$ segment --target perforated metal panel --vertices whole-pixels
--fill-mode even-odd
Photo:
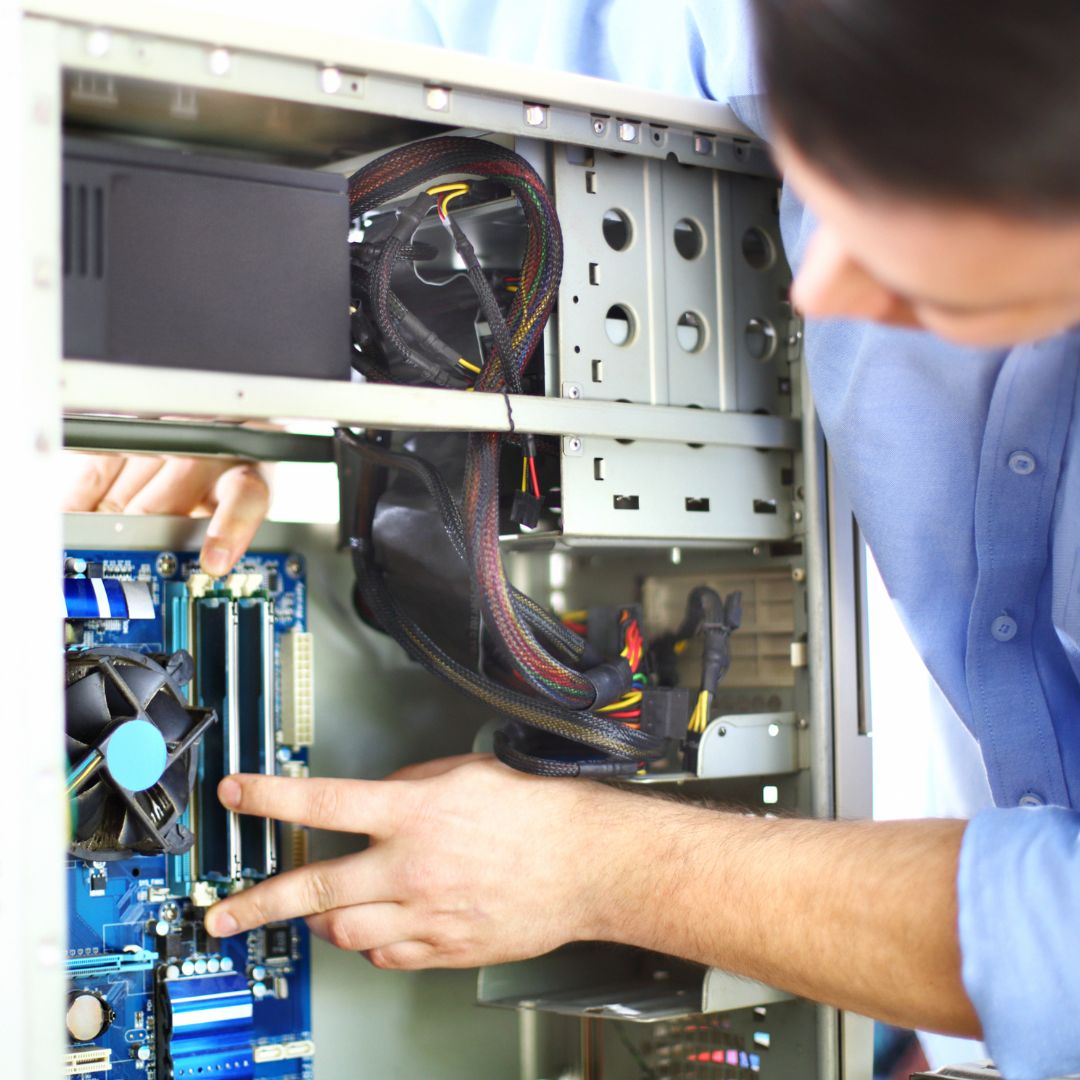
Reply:
[[[790,411],[790,385],[787,379],[791,310],[786,298],[790,275],[779,244],[775,181],[680,162],[673,157],[659,161],[570,146],[554,148],[554,183],[565,236],[565,272],[559,300],[560,391],[563,396],[767,413]]]

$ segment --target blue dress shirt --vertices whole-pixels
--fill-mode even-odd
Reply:
[[[980,1017],[988,1046],[1008,1080],[1038,1080],[1080,1071],[1080,813],[1080,682],[1080,332],[1009,350],[979,350],[948,345],[927,334],[836,320],[807,325],[806,354],[813,392],[830,449],[888,589],[931,673],[954,710],[979,742],[997,808],[978,813],[965,832],[957,881],[964,983]],[[741,0],[688,0],[658,8],[644,0],[551,0],[526,20],[518,8],[485,0],[414,0],[375,20],[372,28],[396,36],[728,102],[755,131],[765,131],[763,98],[752,67],[751,33]],[[791,193],[784,193],[781,224],[788,258],[797,267],[815,225]]]

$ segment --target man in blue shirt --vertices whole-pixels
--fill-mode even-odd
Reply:
[[[1038,0],[1020,13],[1009,0],[755,0],[761,72],[770,97],[766,119],[740,5],[688,1],[678,18],[656,26],[651,4],[550,4],[543,30],[507,7],[434,1],[395,12],[393,33],[616,77],[728,100],[749,126],[769,132],[788,184],[781,213],[786,247],[798,275],[793,299],[808,317],[807,358],[815,397],[835,460],[891,595],[945,698],[979,741],[996,806],[964,821],[866,822],[767,821],[641,798],[602,786],[527,777],[474,757],[414,767],[387,782],[229,778],[220,787],[222,801],[245,812],[372,835],[365,853],[287,874],[224,901],[208,915],[208,929],[223,936],[278,918],[307,915],[314,931],[384,967],[469,966],[532,956],[574,939],[605,939],[675,953],[898,1024],[984,1038],[1009,1080],[1031,1080],[1080,1070],[1080,815],[1071,808],[1080,797],[1080,407],[1077,403],[1080,306],[1080,68],[1080,8],[1069,0]]]

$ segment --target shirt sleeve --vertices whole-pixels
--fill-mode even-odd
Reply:
[[[963,982],[983,1026],[985,1041],[1000,1071],[1011,1080],[1041,1080],[1080,1072],[1080,1035],[1076,1020],[1080,1007],[1080,813],[1055,807],[988,809],[971,820],[962,842],[958,882],[959,931]]]

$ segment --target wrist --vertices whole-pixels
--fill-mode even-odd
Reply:
[[[695,847],[700,840],[702,810],[670,799],[621,790],[598,784],[589,811],[588,843],[582,847],[583,864],[577,939],[603,941],[663,950],[664,929],[680,917],[676,914],[687,903],[686,893],[692,879]]]

